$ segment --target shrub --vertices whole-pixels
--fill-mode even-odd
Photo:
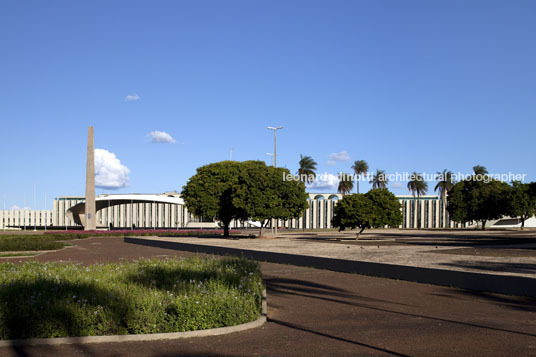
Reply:
[[[28,262],[18,265],[7,263],[0,264],[0,339],[23,338],[153,333],[186,331],[227,326],[248,322],[257,318],[261,314],[262,280],[258,264],[244,259],[203,259],[195,257],[190,259],[142,260],[132,263],[112,263],[87,266],[76,264]]]

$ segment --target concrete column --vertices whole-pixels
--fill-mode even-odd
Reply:
[[[86,183],[85,206],[85,214],[86,224],[84,228],[86,230],[95,230],[96,226],[95,211],[96,211],[95,204],[95,178],[94,155],[94,129],[91,125],[88,129],[87,156],[86,171]]]

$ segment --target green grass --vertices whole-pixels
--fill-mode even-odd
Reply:
[[[154,333],[196,330],[234,325],[255,320],[261,314],[262,278],[258,264],[244,259],[232,258],[222,259],[194,258],[185,259],[153,260],[142,260],[132,263],[112,263],[87,266],[54,262],[29,262],[19,265],[8,263],[0,264],[0,339],[13,339],[22,338]]]
[[[17,235],[13,236],[4,236],[0,237],[0,252],[34,251],[47,250],[55,250],[63,248],[65,244],[59,241],[61,237],[41,235]]]
[[[34,256],[38,254],[39,253],[33,253],[27,252],[25,253],[3,253],[5,254],[0,253],[0,258],[3,257],[19,257]]]

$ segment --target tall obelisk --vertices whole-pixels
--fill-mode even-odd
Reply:
[[[86,219],[84,230],[96,230],[95,203],[95,174],[94,151],[94,129],[92,125],[88,129],[87,155],[86,176],[86,183],[85,206],[85,221]]]

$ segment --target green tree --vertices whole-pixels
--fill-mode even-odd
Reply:
[[[293,218],[299,218],[303,213],[307,207],[307,196],[304,183],[296,180],[283,180],[282,178],[290,174],[289,170],[285,168],[275,168],[267,165],[262,161],[246,161],[241,164],[240,171],[237,182],[233,189],[232,195],[233,199],[233,205],[241,212],[240,216],[248,218],[261,223],[259,232],[259,236],[262,236],[262,229],[273,219],[280,219],[285,220]]]
[[[387,175],[384,170],[377,169],[376,174],[375,173],[369,183],[371,183],[373,187],[373,189],[377,189],[380,188],[385,189],[387,188],[388,180]]]
[[[427,190],[428,190],[428,186],[427,182],[423,179],[422,175],[416,172],[415,172],[410,175],[410,180],[407,185],[408,190],[412,193],[414,200],[414,207],[416,204],[417,222],[417,228],[420,229],[421,227],[420,198],[420,196],[426,194]],[[415,199],[417,195],[417,202]]]
[[[487,168],[481,165],[477,165],[473,167],[474,174],[477,175],[484,175],[488,174],[488,172]]]
[[[297,173],[301,181],[309,184],[313,182],[316,177],[316,170],[317,162],[313,160],[311,156],[304,156],[300,155],[299,168]]]
[[[369,169],[367,162],[363,160],[356,160],[352,166],[351,168],[352,168],[354,172],[357,177],[356,186],[356,193],[359,193],[359,186],[360,176],[362,175],[366,175]]]
[[[357,194],[344,196],[337,204],[334,208],[334,216],[332,223],[334,227],[338,227],[340,231],[350,228],[351,229],[360,228],[360,230],[356,235],[356,240],[366,228],[378,228],[387,226],[394,227],[398,227],[402,222],[402,217],[401,206],[396,196],[386,189],[374,189],[364,194]]]
[[[229,237],[229,227],[231,220],[256,220],[261,222],[260,234],[270,218],[281,219],[298,218],[303,213],[307,206],[307,196],[304,183],[293,180],[283,180],[283,176],[291,175],[287,169],[268,166],[262,161],[248,161],[244,162],[224,161],[199,167],[196,174],[192,176],[182,190],[182,196],[188,209],[197,216],[219,219],[224,224],[224,236]]]
[[[485,230],[485,225],[488,220],[494,219],[498,219],[507,214],[508,208],[508,195],[510,191],[510,186],[503,182],[491,179],[483,181],[477,180],[475,174],[471,178],[456,183],[451,190],[448,197],[447,209],[450,215],[451,219],[457,222],[463,222],[480,221],[482,225],[482,229]]]
[[[351,192],[353,188],[353,182],[352,175],[345,173],[339,173],[339,180],[338,189],[337,191],[343,195],[345,195]]]
[[[224,224],[224,236],[229,237],[229,225],[232,219],[246,219],[244,211],[239,209],[234,205],[232,196],[233,188],[237,183],[241,163],[234,161],[223,161],[206,165],[197,169],[197,173],[189,179],[187,183],[183,188],[181,194],[186,206],[190,212],[199,217],[204,217],[218,219]]]
[[[525,184],[518,181],[513,181],[508,200],[508,215],[512,217],[520,217],[521,221],[521,228],[523,229],[525,225],[525,220],[533,216],[536,212],[536,195],[532,194],[530,188],[530,184]]]
[[[446,201],[446,197],[449,191],[451,190],[455,183],[454,180],[454,176],[452,172],[446,169],[445,169],[441,172],[437,172],[436,174],[439,179],[434,189],[434,191],[439,191],[439,194],[444,205]]]

